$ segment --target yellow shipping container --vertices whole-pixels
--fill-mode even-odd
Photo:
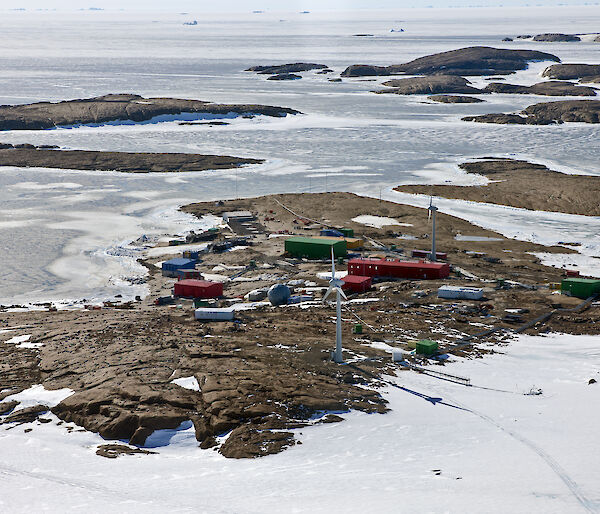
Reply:
[[[362,248],[364,244],[364,240],[357,238],[348,238],[329,236],[312,236],[313,238],[322,239],[326,239],[340,241],[346,241],[346,245],[348,249],[355,249]]]

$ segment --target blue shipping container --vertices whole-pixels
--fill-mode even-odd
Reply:
[[[320,235],[322,236],[335,237],[344,237],[344,234],[336,230],[330,229],[324,229],[320,231]]]
[[[169,260],[162,263],[162,271],[175,271],[179,269],[195,269],[196,262],[192,259],[178,258],[173,259]]]

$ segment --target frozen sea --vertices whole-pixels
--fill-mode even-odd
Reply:
[[[326,75],[306,74],[304,79],[291,82],[265,81],[265,77],[242,71],[252,65],[305,61],[328,64],[337,73],[354,63],[393,64],[433,53],[474,45],[537,49],[556,54],[565,62],[600,63],[600,43],[502,43],[503,37],[544,32],[595,32],[600,30],[600,7],[579,7],[371,11],[334,13],[182,14],[81,11],[72,13],[2,11],[0,18],[0,103],[9,104],[62,100],[122,92],[236,103],[260,103],[295,108],[305,115],[279,119],[239,119],[224,127],[180,126],[176,122],[1,133],[0,142],[54,144],[69,148],[99,150],[214,153],[267,159],[265,164],[237,170],[173,174],[128,175],[119,173],[3,168],[0,174],[0,304],[48,300],[101,300],[122,294],[127,297],[145,293],[145,286],[130,281],[145,272],[135,261],[141,249],[128,243],[144,234],[180,233],[203,223],[177,212],[177,206],[194,201],[299,191],[351,191],[426,206],[427,198],[393,193],[390,188],[402,183],[466,183],[456,164],[479,155],[512,156],[542,162],[569,173],[600,174],[600,126],[578,124],[542,127],[500,126],[460,122],[462,115],[518,110],[530,104],[553,98],[522,95],[490,95],[486,103],[466,105],[423,104],[423,98],[371,94],[380,82],[354,79],[332,84]],[[600,219],[478,205],[457,201],[442,201],[440,209],[514,237],[551,244],[561,240],[582,241],[580,267],[592,269],[593,256],[600,255]],[[526,84],[537,82],[547,63],[533,63],[530,68],[511,77],[511,82]],[[354,37],[358,33],[370,33],[374,37]],[[183,24],[197,19],[195,27]]]

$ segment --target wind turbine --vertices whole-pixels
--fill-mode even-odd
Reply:
[[[331,279],[329,282],[329,287],[322,301],[325,302],[328,296],[335,290],[336,292],[336,347],[333,356],[333,361],[337,363],[343,363],[342,350],[341,303],[341,297],[348,299],[341,288],[344,284],[343,280],[336,278],[335,273],[335,261],[334,250],[332,246],[331,252],[332,262],[332,274]]]
[[[437,253],[436,252],[436,213],[438,209],[437,207],[433,205],[432,200],[432,196],[430,199],[430,204],[428,208],[428,220],[431,219],[432,223],[432,242],[430,258],[431,261],[435,262]]]

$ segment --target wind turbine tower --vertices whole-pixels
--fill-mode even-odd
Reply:
[[[341,298],[348,299],[341,288],[344,284],[343,280],[336,278],[335,271],[335,258],[333,246],[331,250],[332,264],[332,275],[329,283],[329,287],[322,301],[325,302],[328,296],[334,291],[336,292],[336,346],[333,355],[333,361],[337,363],[343,363],[342,350],[342,328],[341,324],[342,320],[341,315]]]
[[[436,261],[436,254],[437,256],[436,247],[436,213],[438,209],[432,202],[432,197],[430,200],[430,204],[428,208],[429,214],[429,218],[431,218],[432,224],[432,235],[430,260],[434,262]]]

